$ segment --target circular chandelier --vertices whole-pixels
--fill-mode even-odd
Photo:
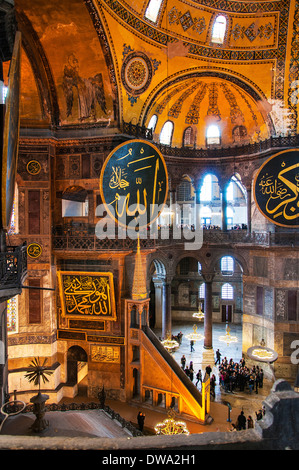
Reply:
[[[198,312],[193,313],[192,317],[193,315],[193,317],[198,319],[199,320],[205,319],[204,318],[204,313],[203,313],[201,308],[199,305]]]
[[[176,412],[172,409],[170,409],[168,413],[168,418],[163,421],[164,422],[159,423],[155,426],[155,430],[157,435],[171,435],[182,434],[189,435],[190,433],[186,426],[186,423],[182,421],[176,421],[175,418]]]
[[[177,341],[171,338],[171,334],[169,333],[166,338],[165,340],[161,341],[162,345],[164,346],[166,350],[170,352],[173,352],[180,347],[179,343]]]
[[[224,342],[229,346],[230,343],[233,343],[238,342],[238,338],[235,336],[231,336],[230,331],[230,329],[228,325],[226,327],[226,334],[224,336],[220,336],[218,340]]]
[[[196,332],[197,331],[197,327],[194,323],[193,328],[193,332],[185,336],[191,341],[199,341],[203,339],[205,337],[201,334]]]
[[[256,345],[258,346],[253,346],[248,349],[247,354],[251,359],[256,360],[262,362],[271,363],[276,361],[278,357],[278,356],[277,352],[269,348],[262,345]]]

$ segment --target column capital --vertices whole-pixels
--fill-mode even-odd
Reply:
[[[216,271],[207,272],[201,271],[201,275],[205,282],[207,283],[212,282],[214,278],[216,273],[214,272]]]

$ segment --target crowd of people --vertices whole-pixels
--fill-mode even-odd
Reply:
[[[250,368],[245,365],[245,361],[243,357],[239,362],[234,362],[233,359],[228,360],[225,356],[220,363],[218,367],[219,373],[219,382],[222,388],[226,392],[233,392],[237,390],[241,391],[246,391],[248,390],[250,394],[253,392],[258,393],[258,389],[263,387],[263,377],[264,379],[263,369],[258,366],[254,365]]]

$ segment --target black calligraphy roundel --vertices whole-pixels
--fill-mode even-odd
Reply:
[[[299,227],[299,152],[296,148],[280,152],[271,157],[262,165],[257,174],[254,181],[254,199],[261,213],[269,220],[277,225],[285,227]]]
[[[100,188],[102,200],[109,215],[121,226],[134,229],[139,228],[143,228],[155,221],[161,212],[166,201],[168,192],[168,178],[166,165],[163,156],[153,143],[138,139],[125,142],[114,149],[109,155],[104,163],[101,174],[100,181]]]

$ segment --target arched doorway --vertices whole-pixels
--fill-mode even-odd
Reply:
[[[76,345],[69,348],[67,354],[67,384],[72,386],[77,384],[82,381],[87,374],[88,369],[87,365],[88,361],[88,357],[86,351],[81,347]]]

